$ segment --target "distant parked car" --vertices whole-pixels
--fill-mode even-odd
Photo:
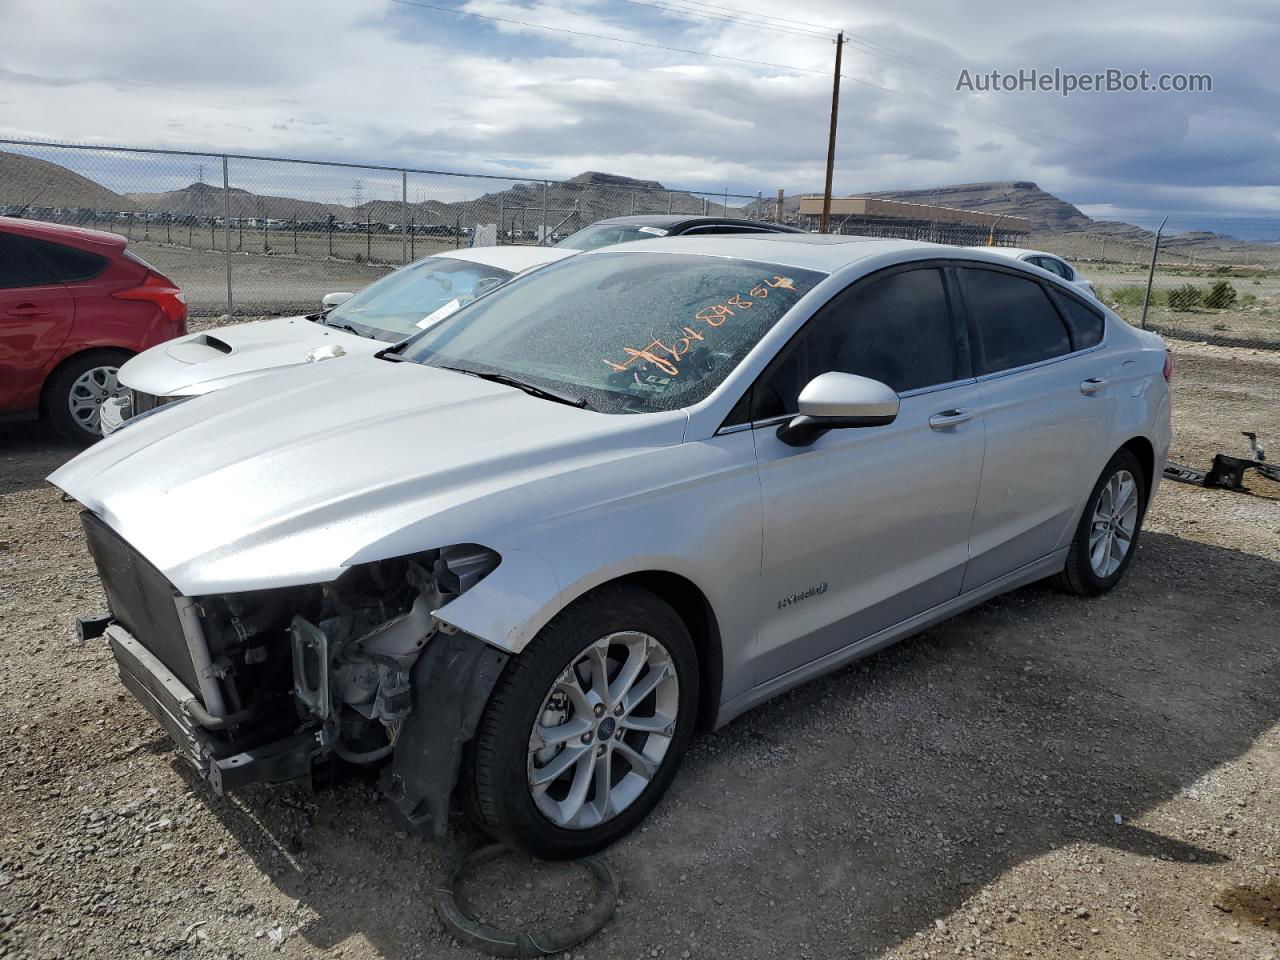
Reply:
[[[614,244],[667,236],[696,236],[718,234],[804,233],[797,228],[771,222],[721,217],[678,215],[637,215],[612,218],[598,221],[570,235],[555,245],[560,248],[584,251]]]
[[[980,246],[970,248],[993,253],[1030,264],[1046,270],[1062,278],[1090,296],[1097,297],[1093,282],[1083,277],[1068,261],[1047,252],[1017,248]]]
[[[178,285],[126,250],[127,239],[114,234],[20,219],[0,218],[0,419],[45,418],[65,436],[77,442],[89,443],[100,435],[101,406],[121,391],[116,377],[120,366],[135,354],[186,333],[187,305]]]
[[[317,313],[236,325],[182,338],[136,357],[119,370],[118,380],[125,392],[103,405],[102,432],[109,436],[131,418],[169,404],[292,366],[348,355],[367,355],[416,333],[520,272],[573,255],[574,251],[529,245],[463,249],[423,258],[384,276],[357,294],[332,293],[325,296]]]

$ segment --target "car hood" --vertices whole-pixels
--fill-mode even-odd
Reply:
[[[534,397],[521,391],[454,372],[373,357],[346,357],[254,380],[181,403],[144,418],[91,447],[51,475],[49,480],[109,524],[188,596],[331,580],[348,565],[461,542],[479,542],[529,518],[521,500],[521,485],[682,441],[687,420],[682,411],[641,415],[605,415]],[[406,545],[406,528],[420,541]]]
[[[147,350],[128,361],[119,371],[119,381],[128,388],[158,396],[182,396],[197,395],[266,373],[308,363],[308,354],[316,347],[336,345],[347,355],[368,355],[387,347],[387,342],[360,336],[297,316],[232,325],[175,339]]]

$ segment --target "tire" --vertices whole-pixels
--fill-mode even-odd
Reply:
[[[93,350],[76,355],[58,369],[46,386],[43,397],[43,407],[48,420],[63,437],[78,445],[87,445],[101,438],[99,406],[105,399],[123,392],[116,379],[118,368],[133,355],[123,350]]]
[[[1143,468],[1135,455],[1122,448],[1111,458],[1091,491],[1073,538],[1063,570],[1053,578],[1054,585],[1065,592],[1083,596],[1097,596],[1110,590],[1122,579],[1135,554],[1147,503],[1147,492]],[[1126,491],[1130,482],[1133,488],[1128,495],[1121,495],[1122,514],[1131,517],[1132,526],[1122,556],[1116,557],[1116,551],[1123,545],[1126,522],[1110,522],[1100,529],[1100,514],[1106,514],[1118,488]],[[1130,495],[1134,500],[1126,507]]]
[[[691,738],[698,712],[699,662],[688,629],[669,604],[644,588],[605,586],[570,606],[545,626],[523,652],[509,662],[488,703],[467,756],[462,778],[471,812],[480,827],[499,840],[543,859],[579,858],[601,850],[630,832],[651,812],[669,786]],[[624,671],[631,677],[634,702],[625,697],[608,698],[596,708],[588,698],[611,686],[620,692],[625,685]],[[559,725],[572,725],[575,733],[561,744],[537,747],[534,725],[555,739]],[[592,664],[603,664],[608,684],[596,684]],[[564,775],[538,787],[532,781],[548,777],[560,765]],[[574,815],[575,787],[580,776],[585,784]],[[604,776],[611,778],[607,800],[598,788]],[[609,655],[593,661],[593,649],[607,650]],[[648,720],[649,730],[633,728]]]

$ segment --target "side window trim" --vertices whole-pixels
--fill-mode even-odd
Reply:
[[[949,313],[952,342],[955,348],[953,368],[956,378],[948,382],[900,392],[900,397],[909,397],[974,382],[974,368],[970,349],[965,349],[964,338],[973,339],[957,299],[959,289],[950,276],[952,260],[935,259],[895,264],[860,277],[830,297],[791,337],[779,350],[734,404],[716,434],[773,425],[791,418],[792,413],[754,420],[750,416],[754,406],[754,392],[758,384],[765,381],[796,347],[802,337],[842,298],[848,295],[859,285],[894,274],[917,270],[934,269],[940,272]],[[746,420],[736,420],[735,415],[745,411]]]

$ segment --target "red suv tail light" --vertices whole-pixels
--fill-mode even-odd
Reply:
[[[1166,382],[1171,382],[1174,370],[1174,361],[1171,353],[1166,352],[1163,369],[1163,375]]]
[[[164,315],[177,329],[177,335],[186,334],[187,307],[184,295],[178,287],[165,277],[153,271],[147,274],[140,285],[111,293],[114,298],[125,300],[147,301],[156,304]]]

